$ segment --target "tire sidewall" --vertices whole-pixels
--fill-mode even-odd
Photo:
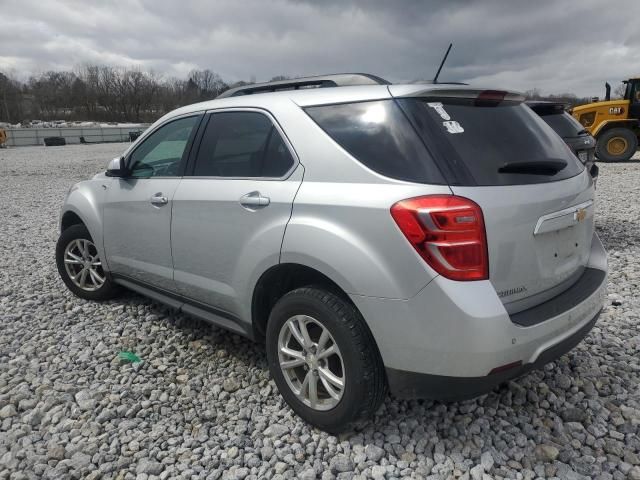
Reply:
[[[114,291],[114,286],[107,272],[105,271],[106,278],[104,283],[98,290],[92,291],[87,291],[76,286],[70,278],[66,270],[64,262],[64,256],[65,250],[69,243],[76,239],[86,239],[95,244],[87,228],[83,225],[73,225],[61,232],[56,245],[56,265],[61,278],[69,290],[75,295],[84,299],[98,301],[112,298]]]
[[[368,387],[362,380],[362,375],[358,374],[363,371],[362,358],[356,353],[357,349],[351,348],[350,335],[347,326],[338,319],[334,311],[322,302],[311,296],[293,292],[284,296],[272,310],[267,327],[267,357],[271,374],[281,394],[294,411],[302,418],[310,423],[330,432],[338,432],[344,430],[357,413],[359,403],[363,395],[363,389]],[[343,361],[345,380],[345,387],[343,395],[339,403],[332,409],[325,411],[316,411],[301,402],[291,390],[286,381],[279,365],[278,351],[278,339],[280,330],[286,321],[296,315],[308,315],[320,322],[324,327],[328,329],[340,350]]]

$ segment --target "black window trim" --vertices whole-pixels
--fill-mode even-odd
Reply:
[[[137,149],[141,147],[144,142],[153,134],[165,126],[176,121],[186,118],[193,117],[199,117],[190,134],[178,166],[178,175],[168,176],[134,177],[130,176],[126,177],[138,180],[159,179],[178,178],[182,178],[185,173],[187,165],[187,161],[190,156],[196,135],[201,127],[204,115],[204,111],[195,111],[172,117],[158,125],[152,130],[148,130],[139,138],[134,147],[125,154],[125,163],[127,170],[130,167],[131,157]]]
[[[193,142],[193,147],[190,153],[186,167],[183,173],[185,178],[201,179],[237,180],[278,181],[286,181],[294,172],[300,163],[299,158],[289,139],[273,114],[265,109],[254,107],[223,107],[225,108],[211,109],[206,111],[197,135]],[[197,157],[199,152],[206,127],[213,115],[221,113],[228,113],[230,112],[250,112],[259,113],[265,115],[272,125],[280,135],[292,158],[293,162],[289,170],[279,177],[271,177],[257,176],[247,177],[225,176],[199,176],[193,174]]]

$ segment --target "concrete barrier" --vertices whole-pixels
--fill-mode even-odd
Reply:
[[[6,146],[13,147],[40,145],[44,145],[44,137],[63,137],[67,144],[77,144],[81,143],[80,137],[87,143],[126,142],[130,141],[130,132],[143,131],[149,126],[147,124],[139,127],[76,127],[54,128],[25,128],[7,129],[7,139]]]

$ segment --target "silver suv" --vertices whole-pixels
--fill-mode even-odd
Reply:
[[[211,101],[177,109],[155,123],[102,173],[71,188],[62,209],[61,232],[56,251],[59,273],[71,292],[87,300],[111,299],[120,285],[259,342],[265,342],[270,371],[284,399],[302,418],[323,429],[334,432],[348,428],[351,422],[374,414],[389,389],[397,397],[454,400],[475,396],[552,360],[575,346],[593,328],[604,301],[607,271],[606,254],[594,230],[594,190],[591,177],[557,134],[523,103],[520,94],[448,84],[391,85],[376,76],[353,74],[310,78],[241,87]]]

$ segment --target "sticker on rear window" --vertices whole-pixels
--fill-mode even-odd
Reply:
[[[449,114],[448,114],[444,108],[442,103],[438,102],[428,102],[427,105],[432,108],[439,114],[442,119],[447,121],[452,119],[451,118]]]
[[[446,128],[448,133],[454,134],[459,133],[463,133],[464,131],[463,127],[456,121],[446,121],[442,123],[445,128]]]

